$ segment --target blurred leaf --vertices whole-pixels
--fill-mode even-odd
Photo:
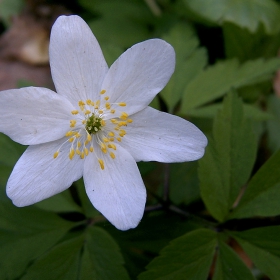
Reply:
[[[253,280],[255,279],[250,271],[236,253],[227,245],[224,242],[220,241],[219,246],[214,275],[213,280]]]
[[[198,229],[182,236],[174,240],[166,247],[161,251],[160,256],[154,259],[147,267],[147,271],[139,275],[139,279],[141,280],[172,279],[186,279],[186,275],[188,280],[203,280],[207,279],[213,256],[215,251],[216,243],[216,233],[207,229]]]
[[[199,172],[201,196],[209,211],[218,221],[223,221],[227,215],[238,195],[242,186],[248,181],[256,156],[256,137],[253,132],[250,124],[243,115],[242,101],[235,94],[230,94],[224,99],[223,108],[217,115],[214,120],[213,129],[213,138],[209,138],[209,143],[204,156],[199,162]]]
[[[104,230],[98,227],[93,227],[89,228],[86,237],[86,241],[84,250],[82,255],[80,279],[85,279],[83,280],[92,279],[105,280],[116,279],[120,279],[124,280],[129,278],[127,273],[123,266],[124,262],[118,246],[112,237]]]
[[[251,259],[257,268],[258,268],[268,276],[272,280],[278,280],[280,273],[280,238],[279,236],[280,226],[269,226],[271,227],[259,228],[253,229],[241,232],[229,232],[240,244],[246,253]]]
[[[170,171],[170,198],[175,204],[179,204],[183,203],[188,204],[200,198],[199,185],[197,170],[197,162],[187,162],[185,163],[180,163],[176,164],[176,163],[170,165],[171,170]]]
[[[9,25],[10,21],[11,23],[11,18],[12,16],[17,14],[20,12],[24,5],[24,1],[22,0],[1,0],[0,3],[0,19],[2,19],[6,25]]]
[[[223,24],[223,31],[226,56],[228,58],[238,58],[241,63],[249,59],[255,59],[259,57],[267,58],[274,57],[278,50],[280,43],[280,38],[279,34],[272,35],[267,35],[262,25],[259,27],[256,33],[250,33],[249,30],[228,22]]]
[[[79,205],[76,204],[71,195],[69,189],[68,189],[64,191],[63,192],[44,200],[40,202],[35,204],[35,206],[41,209],[56,212],[82,212],[82,210]]]
[[[176,65],[175,71],[173,75],[165,88],[162,90],[161,95],[167,104],[169,111],[173,112],[174,108],[178,102],[181,98],[185,87],[198,73],[200,73],[205,66],[207,62],[207,55],[205,49],[201,48],[198,48],[199,44],[199,41],[193,29],[190,25],[184,24],[178,24],[170,30],[169,33],[164,36],[163,39],[170,43],[174,47],[176,55]]]
[[[55,244],[65,235],[67,231],[75,225],[60,218],[57,215],[40,210],[34,207],[18,208],[14,206],[9,202],[2,202],[0,204],[0,248],[0,279],[14,279],[20,276],[24,271],[28,264],[50,248]]]
[[[225,22],[231,22],[235,24],[248,29],[252,32],[255,32],[260,24],[261,23],[263,24],[268,34],[269,33],[277,33],[280,29],[280,24],[279,20],[280,16],[280,7],[275,1],[271,0],[242,0],[244,1],[236,0],[213,0],[209,1],[201,0],[185,0],[185,4],[194,12],[203,18],[221,25]]]
[[[217,103],[209,105],[190,110],[188,113],[189,116],[196,117],[213,118],[222,107],[222,103]],[[243,104],[243,109],[245,118],[251,119],[257,121],[263,121],[267,120],[272,119],[272,115],[267,112],[263,111],[256,107],[252,105],[247,104]]]
[[[222,96],[232,88],[238,88],[247,85],[258,83],[263,80],[264,76],[268,80],[268,73],[270,75],[280,67],[280,59],[276,58],[267,60],[259,59],[253,61],[249,61],[241,65],[235,60],[228,60],[217,63],[199,74],[188,84],[184,92],[182,104],[180,111],[181,114],[186,114],[192,109],[214,100]]]
[[[280,147],[280,99],[276,96],[271,96],[268,98],[267,107],[267,111],[275,117],[267,122],[268,142],[269,148],[273,151],[277,151]]]
[[[131,1],[119,0],[120,1],[108,0],[107,1],[97,0],[93,1],[81,0],[78,2],[86,9],[100,16],[88,23],[101,45],[112,44],[120,46],[118,47],[126,48],[131,46],[134,44],[149,38],[149,26],[153,20],[153,16],[146,4],[142,1],[135,0]]]
[[[229,216],[228,219],[237,218],[243,218],[255,216],[272,216],[280,214],[280,205],[279,201],[280,193],[280,174],[279,170],[280,162],[280,151],[279,151],[271,157],[260,169],[253,177],[249,183],[246,189],[245,193],[241,199],[238,205]]]
[[[107,232],[100,228],[94,226],[89,228],[88,228],[86,233],[58,244],[38,259],[35,263],[28,268],[26,275],[21,279],[25,280],[40,279],[44,280],[55,279],[96,279],[100,280],[119,279],[129,279],[126,271],[123,266],[123,259],[119,251],[118,246],[112,238]]]
[[[104,56],[109,67],[110,66],[115,62],[115,61],[123,52],[122,48],[119,47],[114,45],[105,44],[103,48],[102,49]]]

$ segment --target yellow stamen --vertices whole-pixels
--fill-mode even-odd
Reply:
[[[98,159],[100,166],[101,169],[104,170],[104,161],[102,159]]]
[[[93,153],[94,149],[91,145],[90,150],[91,153],[92,151]]]
[[[59,151],[56,151],[53,156],[54,158],[58,158],[57,157],[59,153]]]
[[[105,137],[103,139],[104,142],[108,143],[109,141],[109,139]]]
[[[102,119],[101,121],[101,125],[104,126],[106,125],[106,121]]]
[[[85,155],[88,156],[89,152],[87,148],[85,146],[84,151]]]
[[[122,107],[126,106],[126,103],[125,102],[121,102],[117,104],[120,106],[124,106]]]
[[[115,136],[114,132],[110,132],[107,134],[111,137],[114,137]]]
[[[77,121],[75,120],[70,120],[70,127],[75,127]]]
[[[108,147],[113,149],[116,150],[116,146],[112,143],[107,145],[109,146]]]
[[[74,110],[70,112],[74,115],[76,115],[80,112],[78,110]]]
[[[80,158],[83,159],[84,159],[84,152],[81,152]]]
[[[73,131],[69,131],[64,135],[67,137],[71,136],[75,133]]]
[[[112,159],[115,159],[115,154],[112,152],[110,152],[110,155]]]
[[[101,143],[100,146],[103,153],[107,153],[107,149],[104,143]]]
[[[92,136],[89,134],[87,134],[87,140],[89,143],[92,139]]]
[[[75,154],[75,153],[74,149],[71,149],[69,153],[69,159],[72,160]]]
[[[76,138],[72,137],[68,139],[68,140],[71,144],[75,139]]]
[[[78,155],[82,154],[81,153],[79,149],[76,149],[76,154]]]
[[[128,124],[129,123],[132,123],[134,121],[131,119],[127,119]]]
[[[81,99],[78,103],[79,106],[84,106],[85,104]]]
[[[108,98],[110,97],[106,96],[103,98],[107,101],[110,99]]]
[[[117,139],[117,141],[121,142],[122,139],[119,137],[115,138]]]
[[[92,112],[90,110],[86,110],[84,113],[86,115],[88,115]]]
[[[111,109],[110,113],[111,112],[113,115],[115,113],[115,109]]]
[[[103,114],[103,111],[101,110],[98,111],[99,114]]]
[[[81,148],[79,147],[81,147],[81,142],[79,140],[77,143],[77,147]]]
[[[105,105],[106,109],[108,109],[108,111],[111,107],[110,103],[108,102],[107,101]]]
[[[100,93],[101,95],[105,93],[107,91],[103,89],[103,90],[100,91]]]
[[[89,99],[86,100],[87,105],[92,105],[92,101]]]

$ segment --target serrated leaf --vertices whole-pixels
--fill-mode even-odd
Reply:
[[[198,229],[182,236],[174,240],[166,247],[161,251],[160,256],[154,259],[147,267],[147,271],[139,275],[139,280],[176,279],[181,279],[196,280],[203,280],[207,279],[212,260],[214,254],[217,241],[217,236],[215,232],[207,229]]]
[[[124,262],[119,248],[117,244],[111,236],[104,230],[97,227],[93,227],[89,228],[86,236],[86,240],[81,262],[82,262],[81,267],[80,279],[85,279],[83,280],[92,279],[104,280],[117,279],[123,279],[121,280],[130,279],[126,271],[123,266]]]
[[[221,25],[225,22],[231,22],[241,27],[244,27],[250,30],[251,32],[255,32],[260,24],[263,24],[268,34],[269,33],[277,33],[280,29],[280,25],[279,21],[280,15],[280,7],[275,1],[271,0],[242,0],[244,1],[236,0],[213,0],[209,1],[201,0],[185,0],[185,4],[193,11],[203,18]]]
[[[205,66],[207,61],[207,55],[205,49],[201,48],[198,48],[199,44],[199,41],[193,29],[190,25],[184,24],[177,24],[162,38],[171,44],[174,47],[176,55],[176,60],[175,71],[170,80],[164,89],[162,90],[161,95],[167,104],[170,112],[174,111],[174,108],[178,102],[181,98],[185,87]]]
[[[220,240],[219,245],[219,246],[215,269],[215,274],[214,272],[213,280],[253,280],[255,279],[250,271],[239,257],[228,245],[221,241]]]
[[[280,174],[279,170],[280,162],[280,151],[278,151],[263,165],[253,177],[250,181],[245,192],[238,205],[234,210],[229,216],[228,219],[237,218],[243,218],[255,216],[272,216],[280,214],[280,205],[279,201],[280,193]]]
[[[24,271],[28,264],[50,248],[60,239],[64,236],[69,229],[75,225],[60,218],[57,215],[40,210],[34,207],[18,208],[9,203],[1,202],[0,207],[1,216],[0,217],[0,269],[0,279],[14,279],[20,276]]]
[[[74,280],[78,279],[79,270],[79,266],[80,252],[82,248],[84,239],[83,240],[83,236],[79,236],[79,237],[71,239],[57,245],[53,248],[46,254],[37,260],[27,271],[22,280],[48,280],[52,279],[63,280]]]
[[[258,83],[264,80],[262,78],[268,79],[267,74],[271,74],[280,67],[280,59],[275,58],[267,60],[260,59],[249,61],[241,65],[235,60],[228,60],[217,63],[199,74],[188,84],[184,92],[180,112],[183,114],[187,114],[189,110],[205,104],[223,96],[227,92],[231,89],[236,89],[243,86]]]
[[[209,138],[209,143],[204,156],[199,162],[199,172],[201,196],[209,211],[218,221],[224,221],[239,193],[241,188],[248,180],[255,160],[257,143],[255,134],[253,132],[250,124],[243,114],[242,102],[235,94],[231,94],[224,99],[222,111],[219,112],[214,120],[213,129],[213,138]]]
[[[255,265],[257,267],[268,276],[272,280],[278,280],[280,273],[280,238],[279,236],[280,226],[269,226],[271,227],[259,228],[253,229],[242,232],[229,232],[238,242],[242,247],[247,254],[251,259]]]

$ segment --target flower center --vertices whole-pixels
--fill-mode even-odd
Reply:
[[[54,154],[54,159],[58,156],[62,147],[69,142],[71,143],[69,154],[69,159],[72,160],[76,154],[82,159],[92,153],[94,153],[102,170],[104,169],[104,161],[96,156],[94,152],[94,144],[97,143],[103,154],[109,155],[111,159],[115,159],[115,155],[113,151],[117,149],[114,141],[122,142],[122,137],[126,136],[126,130],[124,129],[128,124],[133,122],[133,120],[128,118],[130,116],[125,112],[121,112],[119,116],[117,116],[116,110],[111,108],[113,104],[124,108],[127,104],[123,102],[117,103],[108,103],[109,97],[105,95],[104,99],[105,103],[104,108],[100,108],[100,99],[95,102],[89,99],[85,101],[81,100],[78,103],[79,110],[74,110],[70,113],[77,118],[70,120],[70,130],[64,135],[69,138],[64,142]],[[104,95],[106,91],[102,90],[99,95]]]

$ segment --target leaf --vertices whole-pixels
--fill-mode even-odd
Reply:
[[[20,276],[24,271],[28,264],[50,248],[60,240],[67,232],[71,228],[75,225],[60,218],[57,215],[40,210],[34,207],[17,208],[9,202],[0,202],[0,248],[1,246],[0,255],[0,279],[14,279]]]
[[[130,1],[118,0],[120,1],[109,0],[105,1],[99,0],[94,1],[80,0],[79,3],[87,10],[91,11],[94,15],[98,14],[98,17],[88,22],[90,27],[97,38],[101,45],[116,45],[122,48],[126,48],[130,47],[134,44],[149,38],[149,32],[148,27],[153,21],[153,15],[143,1]]]
[[[209,138],[209,143],[204,156],[199,162],[199,172],[201,196],[209,211],[217,221],[224,221],[227,215],[238,195],[242,186],[246,183],[249,178],[254,162],[256,155],[256,147],[257,149],[256,137],[253,132],[250,124],[243,115],[242,101],[235,94],[230,94],[224,99],[223,108],[217,115],[214,120],[213,129],[213,138]]]
[[[280,205],[279,201],[280,193],[280,174],[279,170],[280,162],[280,151],[278,151],[263,165],[253,177],[249,183],[245,192],[238,205],[234,210],[229,216],[228,219],[239,218],[243,218],[255,216],[274,216],[280,214]]]
[[[53,248],[46,254],[40,258],[29,268],[27,272],[21,280],[38,280],[36,279],[44,280],[55,279],[64,280],[74,280],[78,279],[79,267],[80,252],[82,248],[83,244],[83,236],[79,236],[79,237],[71,239],[59,244]]]
[[[189,110],[193,109],[197,107],[212,101],[222,96],[231,89],[232,89],[261,82],[263,78],[268,79],[267,74],[271,74],[280,67],[280,59],[275,58],[267,60],[260,59],[249,61],[241,65],[235,60],[228,60],[217,63],[199,74],[188,84],[184,91],[182,103],[180,111],[183,114],[187,114]]]
[[[24,4],[23,0],[1,0],[0,3],[0,18],[4,21],[6,25],[9,25],[12,16],[18,14],[21,10],[23,8]]]
[[[241,232],[229,232],[239,243],[256,266],[263,272],[272,280],[278,280],[280,273],[280,238],[279,236],[280,226],[269,226],[269,227],[253,229]]]
[[[205,106],[190,110],[187,115],[194,117],[213,118],[222,107],[222,103],[216,103],[206,106]],[[263,111],[256,107],[252,105],[247,104],[243,104],[243,110],[245,118],[251,119],[257,121],[262,121],[269,120],[273,118],[272,115],[264,111]]]
[[[271,0],[242,0],[244,1],[236,0],[213,0],[209,1],[199,0],[185,0],[185,4],[194,12],[203,18],[221,25],[225,22],[231,22],[241,27],[244,27],[248,29],[252,32],[255,32],[260,24],[263,24],[267,33],[277,33],[280,29],[280,24],[279,20],[280,16],[280,10],[279,6],[275,1]]]
[[[86,232],[68,240],[58,244],[38,259],[35,263],[28,268],[26,275],[21,279],[25,280],[40,279],[44,280],[55,279],[63,279],[68,280],[75,279],[96,279],[100,280],[121,279],[129,279],[128,275],[123,266],[123,259],[120,253],[118,246],[109,234],[103,229],[94,226],[86,229]]]
[[[164,89],[162,90],[161,95],[167,104],[170,112],[173,112],[175,107],[182,96],[185,86],[199,73],[200,73],[205,66],[207,62],[207,55],[205,49],[201,48],[198,48],[199,44],[199,41],[193,29],[190,25],[184,24],[177,24],[162,38],[170,43],[174,47],[176,55],[176,62],[175,71],[170,80]]]
[[[117,244],[111,236],[104,230],[98,227],[92,227],[88,229],[86,237],[86,241],[84,250],[82,256],[82,261],[80,278],[85,280],[90,279],[106,280],[115,279],[120,279],[124,280],[129,278],[127,273],[123,266],[124,262],[119,248]]]
[[[197,162],[187,162],[185,163],[180,163],[176,164],[176,163],[170,165],[170,187],[171,185],[170,192],[170,198],[176,205],[183,203],[188,204],[200,198],[199,185],[197,170]]]
[[[224,242],[220,241],[219,244],[219,248],[216,262],[215,271],[214,275],[213,280],[253,280],[255,279],[250,271],[236,253],[227,245]]]
[[[277,151],[280,147],[280,100],[278,97],[274,96],[270,96],[268,99],[267,105],[267,109],[269,113],[271,113],[274,117],[275,118],[271,119],[266,123],[268,135],[268,142],[269,148],[273,151]]]
[[[166,247],[161,251],[160,256],[154,259],[147,267],[147,271],[139,275],[139,280],[174,279],[186,279],[186,274],[188,280],[203,280],[207,279],[213,256],[215,251],[216,243],[216,233],[207,229],[198,229],[182,236],[174,240]]]

